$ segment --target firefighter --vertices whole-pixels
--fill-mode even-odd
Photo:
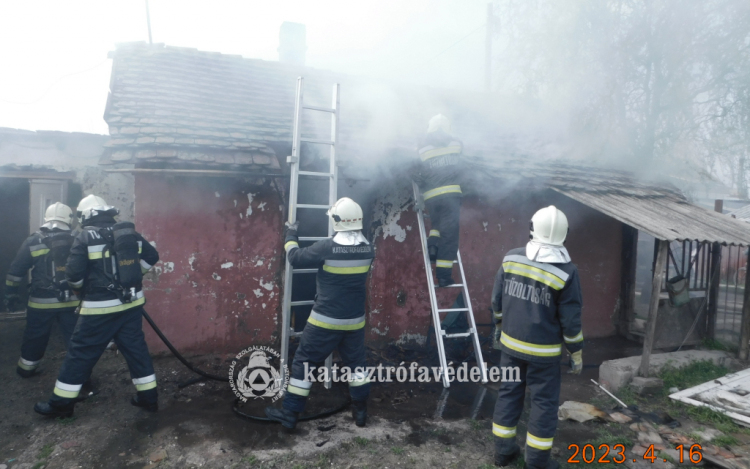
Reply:
[[[352,416],[356,425],[362,427],[366,425],[367,411],[366,405],[370,390],[369,380],[365,371],[364,326],[365,322],[366,281],[374,256],[373,247],[361,233],[363,213],[359,205],[349,198],[340,198],[327,213],[336,233],[334,237],[319,241],[307,248],[299,248],[297,232],[298,224],[287,223],[287,232],[285,238],[285,249],[291,265],[297,268],[318,267],[316,300],[306,324],[292,364],[291,375],[281,409],[268,407],[265,412],[269,419],[280,422],[287,431],[294,431],[299,415],[304,409],[312,384],[309,374],[305,376],[305,368],[312,370],[322,365],[327,357],[337,348],[345,367],[350,369],[349,389],[352,401]],[[312,377],[319,376],[316,370]]]
[[[4,302],[7,308],[12,311],[20,308],[19,288],[23,279],[31,268],[31,281],[27,306],[27,322],[22,341],[21,356],[17,364],[16,372],[23,378],[34,376],[47,347],[53,323],[57,320],[67,349],[77,318],[75,311],[81,301],[72,293],[65,280],[65,265],[73,240],[71,233],[72,211],[68,206],[58,202],[48,207],[45,213],[44,223],[38,232],[34,233],[25,240],[12,263],[6,278],[6,285]]]
[[[156,249],[135,231],[135,226],[128,222],[117,223],[114,218],[120,212],[100,197],[89,195],[82,200],[76,210],[81,229],[72,246],[66,267],[67,282],[74,291],[82,293],[80,316],[70,341],[68,352],[58,376],[52,396],[48,402],[38,402],[33,409],[42,415],[54,417],[67,417],[72,415],[81,388],[112,338],[126,361],[137,392],[130,404],[152,411],[158,411],[156,380],[152,363],[142,329],[142,313],[145,300],[142,288],[142,277],[159,259]]]
[[[462,143],[450,134],[450,120],[439,113],[429,121],[427,133],[419,148],[419,153],[421,160],[421,173],[418,180],[431,221],[431,227],[428,240],[428,250],[430,258],[436,265],[436,275],[439,287],[445,287],[455,283],[452,277],[453,262],[456,261],[459,242],[459,219],[462,193],[458,178],[459,166],[462,150]]]
[[[558,463],[549,458],[557,425],[557,414],[561,380],[560,364],[563,341],[571,357],[571,372],[579,375],[583,366],[582,357],[583,337],[581,327],[582,298],[578,272],[563,244],[568,232],[567,217],[553,205],[536,212],[531,221],[531,239],[525,247],[511,250],[506,255],[496,277],[492,294],[492,305],[496,320],[501,319],[500,347],[502,351],[500,367],[519,367],[521,380],[503,382],[499,390],[493,420],[493,431],[495,442],[495,466],[507,466],[521,453],[516,441],[516,427],[522,412],[526,388],[530,390],[531,408],[527,429],[525,462],[528,467],[543,469],[560,467]]]

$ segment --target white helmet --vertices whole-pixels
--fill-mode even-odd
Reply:
[[[100,197],[91,194],[81,200],[77,208],[77,218],[81,224],[101,213],[111,212],[110,214],[114,216],[120,212],[113,206],[107,205],[106,201]]]
[[[451,125],[449,119],[445,116],[441,114],[438,114],[430,119],[428,127],[427,133],[432,133],[438,131],[442,131],[446,133],[450,133]]]
[[[69,225],[72,223],[73,215],[72,210],[68,206],[58,202],[57,203],[50,205],[46,210],[44,219],[45,223],[54,222],[60,222]]]
[[[345,197],[340,199],[326,212],[330,218],[335,232],[362,230],[363,224],[363,212],[360,206],[350,198]]]
[[[544,243],[557,246],[562,246],[566,238],[569,227],[567,218],[563,212],[551,205],[536,212],[532,218],[530,227],[531,235],[531,239]]]

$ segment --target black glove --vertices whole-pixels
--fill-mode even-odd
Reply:
[[[295,221],[294,223],[291,223],[287,221],[285,224],[286,230],[286,235],[297,236],[297,232],[299,227],[299,221]]]
[[[70,287],[67,281],[63,281],[58,284],[58,292],[57,297],[59,301],[64,302],[70,301],[71,295],[72,297],[72,292]]]
[[[16,294],[6,294],[4,298],[4,305],[8,311],[13,312],[18,310],[22,307],[20,296]]]

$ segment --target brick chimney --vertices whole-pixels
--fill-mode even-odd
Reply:
[[[305,63],[305,57],[307,48],[306,43],[306,27],[304,24],[288,22],[285,22],[281,25],[279,37],[279,45],[278,50],[280,62],[303,66]]]

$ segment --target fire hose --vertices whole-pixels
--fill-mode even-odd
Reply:
[[[204,371],[198,368],[184,358],[180,353],[171,343],[144,309],[142,311],[144,317],[154,331],[169,349],[172,354],[185,366],[190,370],[201,376],[177,385],[180,389],[207,379],[223,382],[229,382],[228,376],[219,376]],[[332,409],[327,409],[312,415],[301,415],[298,421],[304,421],[327,417],[343,410],[350,405],[351,400],[346,399],[343,404]],[[247,419],[259,421],[272,421],[268,418],[248,414],[243,412],[239,408],[239,397],[233,401],[232,408],[233,412],[239,416]]]

